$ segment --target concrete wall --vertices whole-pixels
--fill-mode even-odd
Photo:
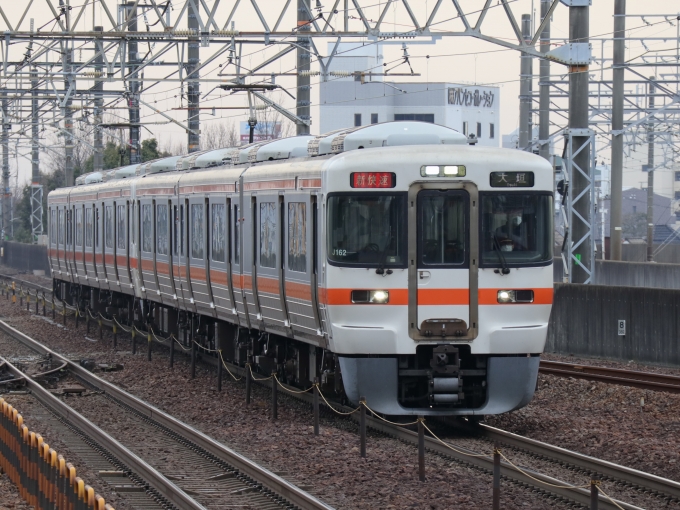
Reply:
[[[680,332],[680,291],[667,289],[625,288],[600,285],[572,285],[555,284],[555,298],[548,328],[548,337],[545,350],[550,352],[654,363],[680,366],[679,336]],[[618,336],[618,320],[626,320],[626,336]]]
[[[600,285],[640,287],[671,289],[680,289],[680,264],[670,264],[639,262],[625,262],[596,260],[596,267],[595,284]],[[555,258],[553,268],[554,282],[559,283],[563,282],[563,263],[561,258]]]
[[[622,258],[626,261],[643,262],[647,260],[647,247],[643,244],[629,244],[622,246]],[[666,245],[665,247],[661,248],[659,252],[654,255],[655,262],[662,263],[680,264],[680,245]],[[661,247],[658,244],[653,247],[655,251]]]
[[[37,245],[6,241],[2,245],[3,249],[2,264],[8,267],[22,271],[44,270],[46,275],[50,275],[50,269],[48,264],[47,247],[43,245]]]

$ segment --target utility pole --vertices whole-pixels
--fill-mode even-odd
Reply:
[[[64,113],[65,147],[64,186],[69,187],[74,185],[73,144],[73,120],[72,99],[73,95],[70,89],[72,82],[71,70],[73,56],[71,47],[69,45],[69,39],[63,40],[63,61],[64,83],[65,96],[66,100],[63,108]]]
[[[655,100],[654,96],[655,92],[654,77],[650,77],[650,82],[648,86],[648,97],[649,121],[647,125],[648,153],[648,162],[647,205],[647,262],[653,261],[654,244],[654,169],[654,118],[650,115],[655,106]]]
[[[611,164],[610,240],[610,260],[622,260],[622,186],[623,164],[623,146],[624,86],[625,31],[626,0],[615,0],[614,21],[613,76],[612,121]]]
[[[298,10],[297,8],[298,31],[300,35],[297,39],[297,94],[296,115],[301,119],[306,120],[310,120],[310,78],[309,74],[303,71],[310,71],[310,43],[308,37],[303,37],[302,34],[310,31],[309,6],[309,0],[297,0]],[[307,134],[311,131],[308,125],[298,123],[296,127],[297,134]]]
[[[9,102],[5,93],[2,99],[2,184],[3,188],[2,199],[2,222],[3,226],[2,239],[3,241],[9,238],[11,209],[11,201],[9,163],[9,132],[10,128],[8,114]]]
[[[129,141],[130,164],[134,164],[141,163],[140,142],[140,112],[139,101],[140,85],[137,74],[138,54],[138,43],[136,39],[132,38],[127,42],[128,48],[128,61],[130,72],[128,105],[130,126],[129,131],[130,140]],[[129,1],[125,10],[128,22],[127,29],[130,32],[136,32],[138,27],[137,22],[137,2]]]
[[[571,64],[569,68],[569,128],[572,136],[573,158],[573,172],[571,177],[572,197],[579,197],[592,183],[575,168],[578,167],[592,178],[591,170],[590,152],[593,148],[589,146],[590,141],[589,130],[589,64]],[[585,283],[589,276],[582,266],[584,262],[588,270],[593,271],[592,242],[592,206],[590,194],[586,192],[572,207],[576,214],[572,214],[572,238],[581,243],[576,248],[576,260],[571,260],[572,283]],[[576,6],[572,4],[569,9],[569,33],[570,43],[589,43],[589,6]]]
[[[103,112],[103,77],[101,76],[103,72],[103,54],[95,56],[95,80],[93,89],[94,93],[94,106],[93,119],[95,128],[94,131],[94,143],[93,166],[93,171],[102,171],[104,167],[103,160],[103,139],[101,127]],[[103,50],[103,45],[101,39],[95,39],[95,50],[97,53]],[[103,26],[94,26],[94,32],[103,32]]]
[[[199,33],[198,13],[194,10],[199,2],[192,2],[189,7],[187,19],[188,29],[195,33],[195,37],[191,36],[188,43],[187,89],[188,111],[188,152],[191,153],[200,150],[200,138],[199,134],[200,124],[200,112],[199,105],[200,97],[199,74],[197,69],[200,61],[199,50]]]
[[[521,66],[520,87],[520,96],[519,139],[518,146],[519,150],[530,150],[530,143],[532,136],[530,124],[531,124],[531,104],[532,100],[531,95],[532,67],[532,57],[526,53],[522,53],[520,59]],[[525,43],[530,43],[532,38],[531,29],[531,14],[524,14],[522,17],[522,36]]]
[[[540,74],[539,121],[539,155],[549,161],[550,157],[550,145],[549,141],[550,117],[550,87],[549,83],[550,77],[550,62],[546,57],[540,60]],[[541,33],[540,38],[540,52],[546,54],[550,49],[550,22],[548,21],[545,28]],[[551,4],[551,0],[541,0],[541,20],[545,19]]]

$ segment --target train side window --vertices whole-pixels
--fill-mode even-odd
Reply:
[[[191,256],[195,259],[203,259],[204,255],[204,225],[205,221],[203,204],[191,204]]]
[[[57,244],[57,217],[55,213],[55,209],[53,207],[50,211],[50,238],[52,246]]]
[[[157,244],[156,248],[159,255],[168,255],[168,206],[165,204],[157,204],[156,226],[157,238],[156,240]]]
[[[142,204],[142,251],[150,254],[153,250],[153,212],[151,204]]]
[[[64,243],[64,209],[60,209],[58,210],[58,214],[59,232],[58,241],[60,245]]]
[[[211,252],[212,260],[218,262],[225,262],[226,258],[226,209],[225,204],[212,204],[211,233]]]
[[[306,272],[307,268],[306,259],[307,248],[306,243],[307,236],[306,229],[306,204],[302,202],[288,203],[288,269],[293,271]]]
[[[126,205],[117,205],[117,248],[123,250],[126,248]]]
[[[112,250],[114,247],[114,231],[113,210],[113,206],[105,206],[105,247]]]
[[[76,209],[75,220],[75,245],[80,247],[83,243],[83,211],[81,206]]]
[[[89,248],[93,248],[93,209],[89,206],[85,211],[85,246]]]
[[[236,264],[240,264],[240,231],[241,223],[239,220],[239,206],[235,206],[234,209],[234,255],[233,257]]]
[[[276,209],[276,204],[272,202],[264,202],[260,204],[260,265],[263,267],[276,268],[276,230],[277,226]]]

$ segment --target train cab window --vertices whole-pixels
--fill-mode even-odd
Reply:
[[[234,242],[233,244],[234,248],[234,252],[233,257],[235,264],[240,264],[240,230],[241,222],[239,216],[239,207],[235,205],[234,210]]]
[[[211,256],[213,261],[220,262],[225,262],[226,258],[226,208],[225,204],[211,204]]]
[[[117,205],[117,248],[121,250],[125,250],[126,246],[126,205]]]
[[[105,245],[106,249],[114,249],[114,231],[113,210],[113,206],[105,206]]]
[[[168,205],[164,204],[158,204],[156,213],[156,230],[157,234],[156,245],[156,250],[159,255],[168,255],[169,244],[168,225]]]
[[[65,230],[64,218],[64,214],[65,210],[63,209],[59,209],[58,212],[58,218],[59,228],[58,241],[60,245],[64,244]]]
[[[467,237],[467,194],[460,191],[422,191],[418,196],[419,218],[418,225],[419,233],[418,238],[419,266],[463,265],[466,261]]]
[[[307,250],[306,241],[306,203],[302,202],[288,203],[288,269],[294,271],[307,272],[306,257]]]
[[[89,207],[85,209],[85,246],[89,248],[93,248],[93,240],[94,236],[93,227],[93,208]]]
[[[406,194],[363,193],[361,194],[345,194],[331,195],[328,199],[328,261],[338,265],[347,265],[363,267],[406,267],[407,232],[406,225]]]
[[[144,204],[141,211],[142,221],[142,251],[149,253],[153,252],[153,210],[151,204]]]
[[[83,243],[83,211],[81,207],[78,207],[75,212],[75,245],[80,247]]]
[[[260,265],[263,267],[276,268],[276,231],[277,227],[276,204],[272,202],[265,202],[260,204]]]
[[[552,261],[552,245],[553,225],[552,198],[550,194],[508,192],[504,193],[481,193],[481,231],[482,265],[489,267],[524,265],[543,265]]]
[[[191,204],[191,256],[195,259],[203,259],[204,255],[204,227],[205,223],[204,212],[204,208],[203,204]]]

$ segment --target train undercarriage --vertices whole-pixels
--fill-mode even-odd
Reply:
[[[322,392],[343,402],[347,402],[339,357],[330,351],[284,336],[243,327],[203,314],[177,309],[122,293],[54,280],[54,296],[85,313],[118,321],[121,325],[135,326],[142,331],[152,331],[158,338],[173,338],[188,351],[195,344],[196,358],[212,364],[219,363],[219,350],[224,361],[243,366],[249,363],[254,371],[265,376],[276,373],[279,380],[300,388],[307,388],[317,380]],[[425,409],[442,411],[465,408],[474,409],[482,407],[487,399],[486,385],[488,356],[471,354],[469,346],[456,346],[448,344],[417,346],[416,355],[376,356],[372,358],[396,358],[398,366],[397,388],[396,392],[398,404],[405,409]]]

